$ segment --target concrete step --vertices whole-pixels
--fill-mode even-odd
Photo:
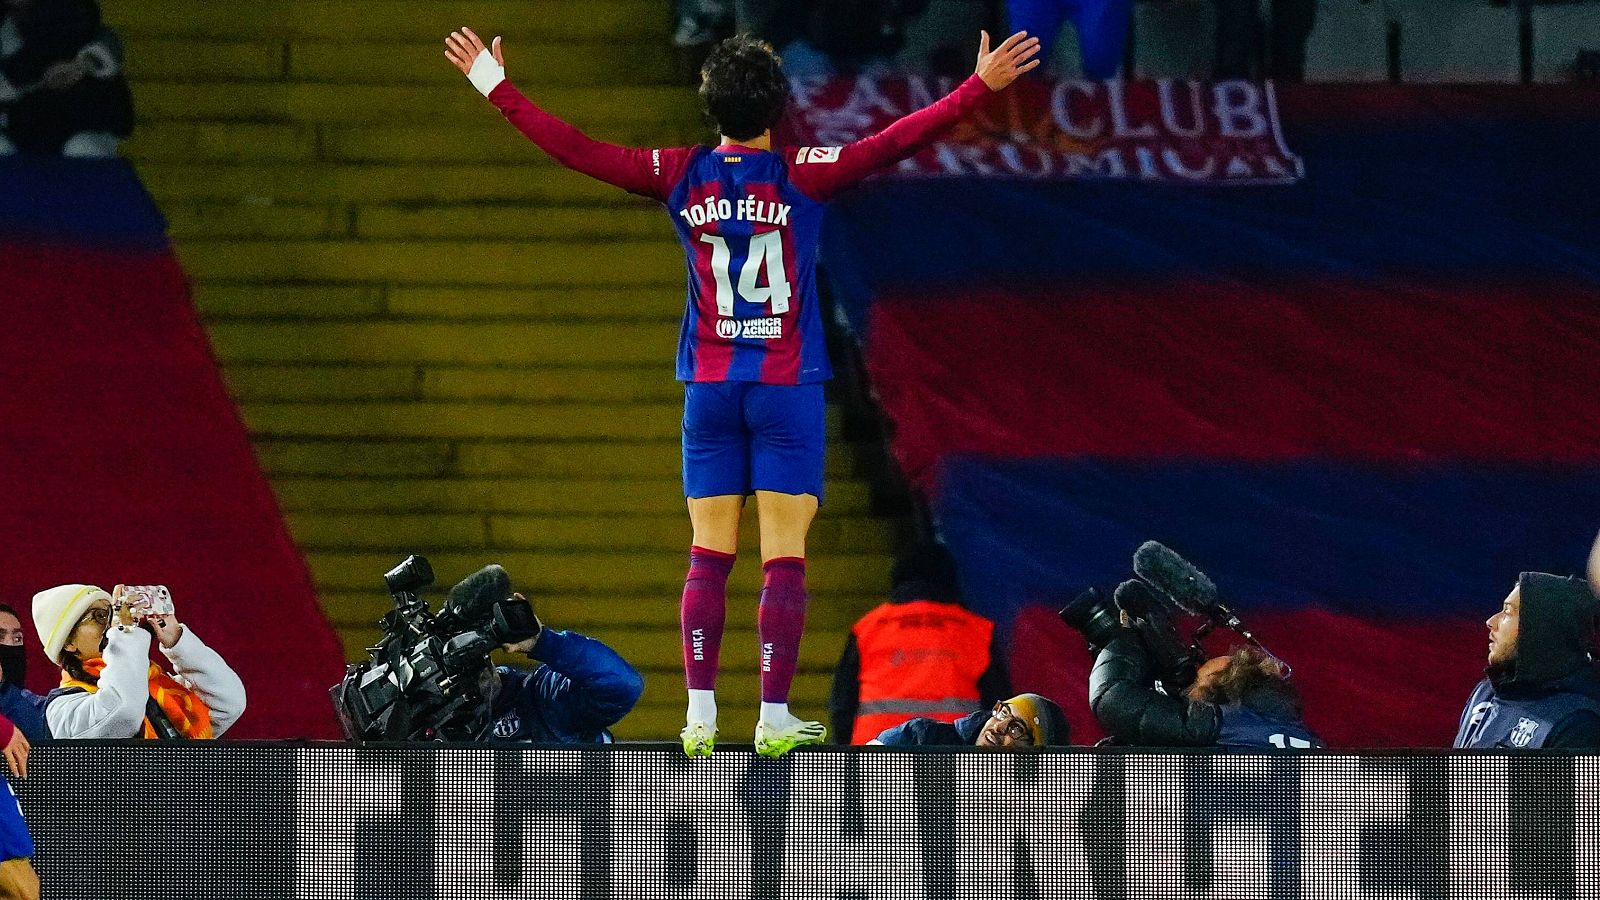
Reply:
[[[655,204],[562,167],[536,162],[518,165],[399,165],[318,163],[202,163],[161,161],[140,164],[137,168],[147,188],[162,205],[200,201],[248,202],[260,205],[362,205],[508,203],[593,206],[602,205],[630,206],[660,209]]]
[[[516,573],[512,572],[514,586],[529,597],[541,619],[552,627],[576,630],[599,636],[637,628],[676,628],[680,599],[679,594],[586,594],[578,595],[539,593],[531,580],[525,590]],[[332,622],[341,627],[362,628],[371,627],[394,606],[384,590],[380,572],[374,574],[366,591],[324,593],[322,602]],[[846,632],[880,599],[864,600],[853,594],[813,593],[807,612],[807,630]],[[733,627],[754,624],[757,596],[729,597],[728,626]],[[428,597],[436,609],[449,585],[444,584]],[[754,566],[757,562],[753,548],[735,565]],[[495,560],[492,551],[482,556],[483,565]],[[686,569],[688,556],[684,553],[680,569]]]
[[[276,438],[260,437],[255,444],[258,457],[268,474],[274,477],[292,475],[409,476],[600,477],[669,479],[679,476],[681,461],[678,438],[638,443],[562,441],[454,441],[442,439],[385,440],[353,442],[336,439]],[[853,474],[855,450],[850,444],[833,440],[828,448],[827,471],[837,478]]]
[[[441,550],[472,550],[490,556],[501,550],[682,550],[689,546],[691,536],[687,514],[602,516],[534,516],[459,514],[328,513],[304,511],[287,516],[296,544],[306,550],[335,549],[367,549],[404,554],[423,547],[429,553]],[[808,549],[815,552],[886,552],[890,546],[890,531],[872,516],[820,516],[808,537]],[[760,542],[754,507],[742,528],[743,545],[754,550]]]
[[[636,368],[603,367],[514,369],[498,368],[421,368],[414,366],[294,366],[243,364],[228,367],[226,375],[231,394],[239,401],[404,400],[501,400],[519,402],[616,402],[625,404],[682,400],[683,386],[660,366]]]
[[[437,124],[416,124],[421,120],[403,119],[394,124],[367,124],[352,127],[336,121],[319,125],[322,158],[358,162],[415,163],[419,162],[520,164],[527,163],[558,165],[493,111],[488,117],[473,116],[448,122],[448,128]],[[670,118],[665,114],[649,118],[640,113],[637,118],[601,120],[593,136],[617,145],[648,148],[692,145],[714,139],[698,114],[681,118]],[[577,123],[586,127],[591,120],[583,119]]]
[[[512,575],[542,593],[589,592],[602,583],[608,593],[682,595],[685,562],[682,551],[584,551],[576,552],[501,550],[494,556]],[[869,597],[881,592],[885,578],[883,558],[878,554],[811,553],[807,569],[807,586],[819,593],[857,593]],[[312,550],[305,555],[318,588],[324,591],[348,591],[370,589],[375,579],[398,562],[392,554],[358,550]],[[485,565],[482,551],[426,554],[442,581],[452,582]],[[761,586],[760,566],[736,566],[729,582],[729,590],[754,596]]]
[[[124,146],[124,155],[138,162],[243,162],[260,163],[319,160],[333,162],[416,164],[420,163],[558,165],[514,129],[496,117],[482,120],[454,122],[447,128],[431,125],[344,126],[334,123],[167,120],[143,122]],[[689,145],[708,138],[694,121],[683,123],[654,122],[607,127],[607,140],[625,145],[647,147]]]
[[[620,406],[600,404],[521,404],[482,402],[402,401],[328,402],[244,402],[238,407],[252,435],[334,437],[350,439],[410,437],[475,439],[482,438],[613,440],[628,442],[669,439],[680,435],[682,412],[681,404],[663,403]]]
[[[353,215],[350,209],[333,205],[319,206],[267,205],[244,203],[188,202],[163,204],[163,213],[168,217],[170,237],[180,245],[206,240],[314,240],[343,239],[351,236]]]
[[[630,442],[663,441],[681,437],[682,402],[619,404],[587,403],[516,403],[488,401],[363,401],[359,402],[245,401],[238,405],[252,436],[362,439],[421,438],[616,441]],[[837,432],[836,411],[829,410],[830,429]]]
[[[675,241],[675,232],[666,212],[659,207],[623,206],[578,207],[532,207],[524,205],[431,205],[427,206],[360,206],[354,212],[354,235],[369,240],[417,239],[439,240],[499,239],[569,241],[612,240]]]
[[[540,366],[597,363],[655,367],[665,377],[672,375],[677,330],[667,323],[612,323],[601,326],[560,322],[480,323],[371,321],[367,322],[292,322],[233,320],[212,323],[209,329],[215,352],[224,363],[414,364],[479,365],[491,361],[504,365]]]
[[[147,38],[138,41],[137,52],[129,55],[127,71],[138,91],[144,82],[165,81],[211,82],[251,80],[285,80],[355,84],[439,83],[441,66],[449,66],[442,56],[443,34],[420,42],[380,43],[321,42],[245,35],[238,40]],[[608,41],[523,43],[513,53],[523,63],[513,68],[520,86],[622,84],[665,84],[671,77],[671,62],[668,42],[650,40],[619,45]]]
[[[684,272],[683,252],[668,240],[571,242],[539,241],[299,240],[266,241],[194,239],[180,245],[177,252],[190,276],[199,280],[271,282],[333,280],[415,284],[492,285],[546,284],[550,285],[661,284]]]
[[[391,319],[440,319],[481,322],[506,320],[529,321],[644,322],[676,324],[682,316],[684,301],[683,277],[680,272],[673,280],[657,284],[586,287],[530,287],[517,289],[356,285],[325,283],[277,284],[231,283],[210,280],[197,285],[195,295],[198,308],[209,321],[246,320],[360,319],[383,315]]]
[[[305,162],[320,159],[319,132],[315,125],[287,123],[235,122],[142,121],[124,146],[124,155],[137,163],[172,162]]]
[[[261,0],[246,4],[216,4],[198,0],[106,0],[101,4],[105,20],[134,44],[148,37],[342,42],[438,42],[437,64],[445,65],[442,52],[444,36],[467,23],[485,40],[504,34],[508,60],[523,59],[529,68],[539,63],[531,56],[518,56],[518,46],[532,47],[540,43],[613,41],[649,43],[667,41],[669,10],[654,0],[590,0],[578,6],[564,0],[465,0],[447,5],[425,0]]]
[[[133,39],[125,60],[125,70],[138,95],[144,82],[158,80],[226,81],[279,79],[285,77],[288,66],[288,45],[282,38],[271,38],[258,34],[239,34],[233,39],[222,39],[206,36],[178,39],[139,37]],[[111,0],[103,4],[110,24],[126,34],[128,26],[110,16],[122,12],[118,7],[121,0]]]
[[[487,128],[492,125],[514,134],[493,106],[442,58],[442,52],[425,63],[434,74],[426,84],[360,84],[268,81],[212,82],[144,82],[138,87],[139,115],[149,121],[175,120],[246,121],[386,125],[401,121],[428,122],[442,129],[463,121]],[[681,87],[656,85],[529,88],[526,92],[541,107],[586,129],[604,130],[613,125],[637,126],[698,120],[701,111],[695,94]]]
[[[684,514],[685,505],[679,482],[670,477],[636,479],[565,477],[478,477],[466,478],[338,477],[295,476],[274,478],[272,485],[283,511],[380,511],[398,513],[463,513],[533,515],[617,515]],[[860,516],[871,512],[869,487],[852,479],[827,482],[825,515]]]

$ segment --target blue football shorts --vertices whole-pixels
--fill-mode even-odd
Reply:
[[[685,384],[685,408],[682,427],[684,493],[690,498],[748,494],[758,490],[797,495],[812,494],[821,503],[823,496],[825,449],[825,405],[823,384],[771,385],[752,382],[693,382]]]

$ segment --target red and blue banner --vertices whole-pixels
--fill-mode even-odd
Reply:
[[[1277,184],[1191,185],[1169,178],[1014,177],[1020,172],[943,167],[944,177],[887,177],[835,204],[823,240],[832,293],[863,345],[875,388],[895,426],[894,455],[926,495],[960,563],[970,603],[1007,625],[1018,683],[1062,700],[1079,735],[1096,734],[1084,698],[1089,656],[1052,613],[1085,586],[1114,586],[1140,541],[1162,540],[1209,572],[1266,643],[1293,663],[1313,724],[1333,745],[1446,745],[1488,649],[1484,624],[1524,569],[1577,573],[1600,520],[1600,224],[1592,197],[1600,196],[1600,110],[1580,91],[1560,88],[1259,87],[1272,104],[1270,147],[1296,176]],[[1159,103],[1190,90],[1181,84],[1099,88],[1105,106],[1073,108],[1069,121],[1158,132],[1137,140],[1174,140]],[[943,146],[906,168],[918,176],[970,151]],[[1091,102],[1085,88],[1037,85],[1036,95]],[[1058,144],[1062,136],[1033,131],[1026,141]],[[867,89],[835,85],[831,97]]]
[[[1016,84],[956,128],[943,141],[903,163],[896,169],[900,175],[1005,176],[1042,179],[1102,179],[1215,184],[1287,184],[1303,176],[1301,161],[1285,145],[1273,86],[1241,81],[1210,83],[1174,81],[1048,82],[1029,79]],[[825,147],[858,141],[954,89],[952,82],[915,78],[801,82],[796,87],[789,123],[791,143]]]
[[[231,664],[248,687],[248,708],[229,738],[337,737],[327,689],[341,677],[343,653],[316,600],[304,561],[292,543],[192,307],[187,281],[165,238],[165,222],[126,162],[0,157],[0,472],[0,531],[7,547],[0,570],[0,600],[19,610],[32,654],[28,686],[42,693],[55,687],[60,672],[40,653],[29,610],[33,593],[61,583],[164,583],[172,589],[180,618]]]

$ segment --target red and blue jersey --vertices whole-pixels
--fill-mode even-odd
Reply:
[[[879,134],[842,147],[806,147],[769,151],[735,145],[707,148],[628,149],[596,141],[538,108],[506,80],[487,95],[512,124],[564,166],[667,205],[685,251],[688,299],[678,347],[677,378],[686,382],[751,382],[786,385],[817,383],[831,378],[815,281],[815,272],[824,203],[838,192],[928,146],[990,93],[975,75],[946,97],[892,124]]]
[[[713,149],[697,148],[691,155],[683,177],[666,203],[684,249],[689,276],[688,297],[678,347],[677,378],[686,382],[750,381],[771,384],[817,383],[830,377],[814,274],[824,206],[792,184],[788,159],[773,152],[731,145]]]

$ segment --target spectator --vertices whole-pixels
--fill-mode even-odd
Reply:
[[[1070,724],[1056,703],[1038,694],[1025,693],[997,703],[992,710],[981,710],[950,723],[928,718],[917,718],[883,732],[869,744],[901,747],[914,746],[974,746],[985,749],[1017,751],[1068,744],[1070,740]]]
[[[1261,20],[1259,0],[1216,0],[1216,64],[1214,76],[1218,79],[1256,79],[1265,78],[1286,82],[1304,81],[1306,47],[1315,22],[1316,0],[1272,0],[1270,26],[1264,27]]]
[[[890,601],[875,608],[854,625],[835,673],[831,702],[833,733],[843,742],[863,745],[884,731],[919,715],[949,723],[978,710],[986,710],[1011,693],[992,622],[962,607],[955,561],[943,545],[930,541],[917,546],[894,564]]]
[[[1069,19],[1078,32],[1082,70],[1087,79],[1102,80],[1116,77],[1124,56],[1133,0],[1008,0],[1011,30],[1025,32],[1041,41],[1039,58],[1049,62],[1062,26]]]
[[[245,710],[245,689],[239,678],[220,656],[172,614],[154,613],[125,597],[122,584],[110,596],[95,586],[71,584],[52,588],[34,595],[32,615],[46,655],[63,669],[60,687],[48,694],[45,714],[51,736],[56,739],[87,738],[207,739],[223,735]],[[148,660],[153,636],[174,669],[172,676]]]
[[[1281,662],[1254,648],[1242,648],[1204,663],[1182,698],[1156,691],[1150,658],[1142,643],[1129,632],[1112,640],[1099,654],[1089,679],[1090,707],[1113,742],[1136,746],[1211,746],[1260,749],[1309,748],[1322,744],[1303,722],[1298,691],[1285,679]]]
[[[702,46],[722,37],[730,30],[753,35],[779,49],[785,72],[792,78],[818,77],[839,74],[857,74],[890,67],[893,56],[904,46],[907,26],[924,12],[930,0],[731,0],[676,0],[675,13],[677,24],[673,41],[680,47]]]
[[[494,670],[500,684],[492,702],[490,740],[497,743],[610,743],[613,739],[609,729],[631,711],[642,694],[644,680],[636,669],[605,643],[575,632],[554,630],[541,625],[538,635],[502,649],[527,655],[541,663],[530,671],[501,665]]]
[[[1500,610],[1486,621],[1491,636],[1485,677],[1465,704],[1455,748],[1554,748],[1592,750],[1600,748],[1600,682],[1593,664],[1598,601],[1585,580],[1542,573],[1522,573]]]
[[[22,152],[57,154],[72,157],[115,157],[119,141],[132,133],[133,121],[131,94],[121,72],[121,45],[113,32],[103,26],[96,0],[0,0],[0,121],[0,155]]]
[[[674,29],[673,44],[683,49],[709,46],[729,33],[733,20],[733,9],[728,0],[674,0],[673,7]]]
[[[45,699],[25,688],[27,656],[24,646],[24,630],[19,616],[11,606],[0,602],[0,714],[13,723],[30,742],[46,740],[49,736],[44,713]]]
[[[34,847],[15,794],[9,782],[1,778],[6,794],[0,801],[0,898],[7,900],[37,900],[40,896],[40,883],[31,863]],[[10,720],[0,717],[0,741],[11,777],[21,779],[27,777],[28,741]]]

